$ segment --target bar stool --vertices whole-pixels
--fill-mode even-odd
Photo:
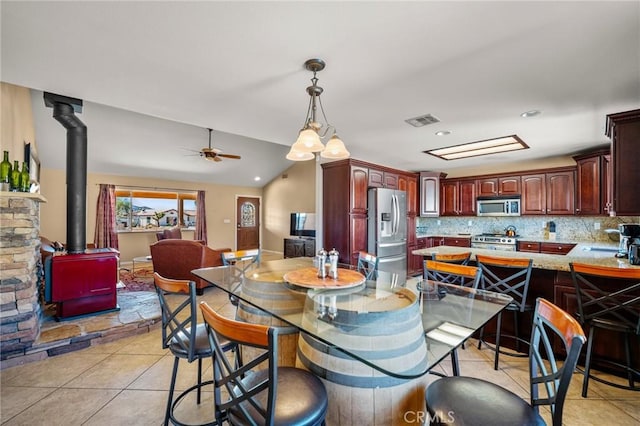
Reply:
[[[370,253],[364,251],[360,251],[359,253],[357,265],[357,271],[362,273],[367,281],[376,280],[377,276],[378,260],[377,256]]]
[[[205,323],[197,324],[196,287],[195,282],[187,280],[177,280],[165,278],[154,272],[154,279],[161,309],[162,321],[162,345],[164,349],[168,348],[174,356],[174,362],[164,421],[165,426],[169,425],[169,420],[176,425],[186,425],[175,418],[174,409],[184,397],[195,390],[197,395],[197,405],[201,402],[201,389],[212,384],[212,380],[202,381],[202,359],[213,356],[213,351],[209,344]],[[182,392],[174,399],[173,397],[180,359],[185,359],[190,363],[197,360],[198,364],[198,370],[197,383]],[[224,340],[222,344],[225,351],[234,349],[236,345]],[[215,425],[215,421],[206,425]]]
[[[436,261],[427,259],[424,263],[424,279],[429,280],[469,287],[476,289],[481,281],[482,269],[472,266],[462,265]],[[454,376],[460,376],[460,371],[459,362],[457,352],[457,347],[451,352],[452,372]]]
[[[469,377],[448,377],[436,380],[427,387],[425,399],[428,416],[432,424],[464,425],[545,425],[544,419],[539,413],[539,405],[549,405],[554,426],[562,426],[563,407],[571,379],[582,347],[585,341],[584,332],[576,319],[558,307],[544,299],[538,298],[533,317],[533,327],[529,349],[529,370],[530,404],[516,394],[496,384],[480,379]],[[552,349],[553,338],[561,341],[567,355],[564,363],[558,365]]]
[[[310,372],[299,368],[278,366],[277,362],[279,349],[278,338],[279,327],[270,326],[236,321],[219,315],[205,302],[201,302],[200,306],[207,328],[209,343],[214,353],[214,391],[216,419],[220,425],[226,419],[233,425],[299,425],[318,426],[323,425],[328,406],[327,392],[321,380]],[[243,365],[233,364],[225,357],[225,347],[223,343],[228,340],[242,347],[247,346],[259,352]],[[227,399],[223,402],[221,393],[227,391]]]
[[[632,338],[638,340],[640,334],[640,268],[622,268],[598,266],[576,263],[570,263],[572,278],[576,292],[578,308],[577,318],[583,326],[588,326],[589,332],[585,363],[582,396],[587,397],[589,378],[617,388],[640,391],[640,387],[635,384],[640,381],[640,371],[636,370],[632,363],[633,359],[630,342]],[[597,360],[603,363],[611,365],[626,372],[628,384],[624,385],[607,380],[591,374],[592,353],[597,329],[608,330],[622,335],[624,339],[625,359],[626,365],[603,359]],[[637,281],[631,284],[619,284],[620,280]],[[635,353],[636,360],[639,354]]]
[[[471,252],[464,252],[462,253],[449,254],[441,253],[433,253],[432,260],[443,262],[459,264],[464,265],[468,265],[471,256]]]
[[[510,258],[476,255],[477,264],[482,271],[482,276],[480,286],[485,290],[497,292],[511,296],[514,300],[504,309],[513,312],[514,318],[514,335],[501,335],[502,312],[498,313],[495,333],[496,341],[494,347],[484,342],[484,326],[480,331],[478,346],[479,350],[483,342],[495,352],[494,361],[494,369],[498,371],[499,359],[499,354],[518,357],[527,357],[526,353],[520,353],[520,343],[529,344],[529,342],[519,336],[519,326],[518,315],[526,311],[532,311],[533,307],[526,304],[528,291],[532,268],[532,259]],[[501,350],[500,343],[501,337],[506,337],[514,339],[516,344],[516,352]]]

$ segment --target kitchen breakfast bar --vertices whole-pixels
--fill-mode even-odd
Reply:
[[[532,259],[533,265],[527,299],[528,305],[534,305],[537,297],[542,297],[550,301],[572,315],[577,315],[578,311],[577,297],[570,270],[570,263],[575,263],[621,269],[640,269],[640,266],[631,265],[627,259],[614,257],[618,245],[599,243],[578,243],[565,255],[548,254],[514,251],[502,251],[463,247],[443,246],[414,250],[411,254],[428,258],[437,253],[452,254],[464,252],[471,252],[470,264],[474,264],[476,255]],[[592,366],[597,369],[625,377],[623,371],[612,367],[612,363],[625,364],[627,356],[622,333],[613,330],[598,329],[597,338],[593,339],[593,353]],[[598,283],[604,291],[613,292],[638,284],[637,280],[605,279]],[[637,337],[631,339],[630,350],[630,358],[632,366],[636,371],[640,370],[640,345]],[[525,340],[529,338],[531,329],[530,316],[528,316],[529,321],[520,321],[517,334]],[[514,326],[508,314],[508,319],[502,321],[502,335],[514,335]],[[637,301],[640,296],[640,289],[635,289],[626,296],[628,302],[637,305]],[[493,320],[485,329],[486,334],[491,334],[496,330]],[[513,342],[505,339],[503,346],[514,348]],[[554,349],[563,354],[558,344]],[[623,384],[626,379],[620,379]],[[582,360],[579,364],[584,365]]]

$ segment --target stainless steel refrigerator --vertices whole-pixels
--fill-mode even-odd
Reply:
[[[378,269],[380,278],[390,281],[389,285],[402,284],[406,281],[407,259],[406,247],[407,241],[406,193],[402,191],[383,188],[369,188],[368,193],[368,251],[378,256],[379,264]]]

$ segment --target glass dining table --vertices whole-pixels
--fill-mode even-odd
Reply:
[[[349,283],[335,286],[331,278],[326,278],[320,283],[288,283],[284,276],[298,276],[299,272],[314,267],[312,258],[291,258],[280,260],[266,261],[240,274],[235,266],[226,266],[197,269],[193,271],[195,275],[226,292],[238,302],[238,316],[247,320],[239,314],[266,314],[299,332],[296,359],[307,368],[335,382],[356,387],[372,381],[371,374],[360,371],[364,365],[375,370],[376,386],[387,386],[423,376],[507,306],[513,299],[499,293],[471,289],[444,283],[415,279],[400,284],[396,277],[381,272],[375,281],[360,280],[349,271]],[[338,275],[347,274],[347,270],[339,268]]]

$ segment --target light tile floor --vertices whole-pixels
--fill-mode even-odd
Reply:
[[[4,425],[162,425],[173,359],[168,350],[160,349],[161,329],[157,328],[148,333],[122,339],[40,361],[0,370],[0,420]],[[594,382],[590,383],[589,398],[584,399],[580,396],[582,376],[575,374],[565,406],[564,424],[577,426],[609,424],[622,425],[640,425],[640,392],[624,391]],[[493,370],[493,352],[487,349],[478,350],[471,339],[464,350],[458,350],[462,374],[481,378],[500,384],[526,399],[528,395],[527,360],[522,358],[501,357],[499,372]],[[178,408],[177,416],[188,422],[202,422],[212,418],[212,392],[204,392],[203,403],[198,407],[193,399],[185,399]],[[235,309],[220,290],[208,289],[202,298],[221,312],[232,315]],[[196,363],[191,364],[181,361],[177,389],[185,389],[195,382]],[[450,365],[447,359],[435,368],[439,371],[450,374]],[[204,362],[205,377],[211,377],[211,362]],[[543,414],[550,425],[550,414],[545,408]]]

